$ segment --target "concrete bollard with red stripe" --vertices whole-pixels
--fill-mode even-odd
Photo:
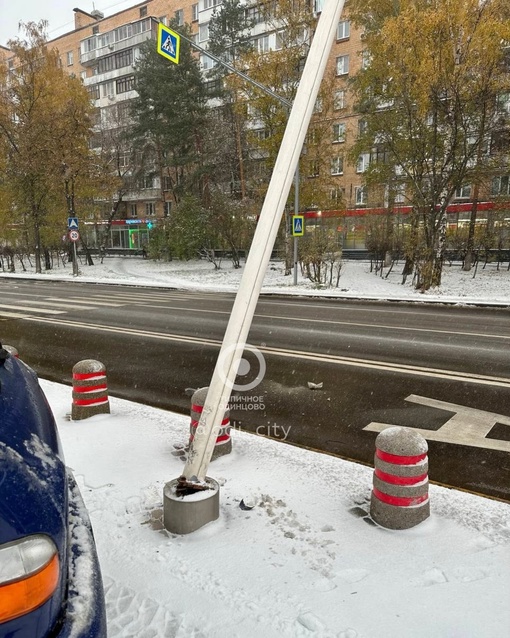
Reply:
[[[110,413],[110,408],[108,396],[106,368],[101,362],[89,359],[78,362],[73,368],[73,387],[72,420],[81,420],[97,414]]]
[[[229,409],[226,408],[220,429],[218,433],[215,446],[211,460],[213,460],[221,456],[228,454],[232,451],[232,443],[230,434],[231,426],[230,427]],[[191,416],[189,445],[191,445],[199,422],[208,391],[208,387],[198,389],[194,392],[191,398]]]
[[[387,428],[376,437],[375,467],[370,512],[372,519],[385,528],[398,530],[411,528],[430,516],[430,504],[428,494],[428,443],[421,435],[409,428],[399,426]]]
[[[5,343],[2,347],[14,357],[17,358],[19,358],[19,354],[17,349],[14,347],[9,345],[5,345]]]

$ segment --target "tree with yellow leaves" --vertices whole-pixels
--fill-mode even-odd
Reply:
[[[498,97],[509,91],[509,60],[510,26],[508,0],[351,0],[351,16],[364,30],[366,64],[352,84],[358,99],[358,109],[364,120],[363,132],[353,150],[353,158],[365,153],[371,159],[364,176],[366,183],[372,190],[385,185],[390,207],[396,191],[403,195],[412,208],[410,239],[407,249],[405,275],[414,270],[417,287],[424,290],[440,284],[446,237],[446,209],[456,191],[468,183],[476,188],[487,182],[500,165],[502,154],[493,143],[494,137],[502,125]]]
[[[80,80],[65,73],[61,67],[58,52],[48,46],[44,34],[45,22],[24,24],[27,40],[11,40],[8,44],[14,55],[14,64],[12,70],[0,65],[0,147],[1,189],[8,202],[3,202],[12,222],[20,229],[29,249],[34,250],[36,271],[40,273],[45,246],[54,244],[65,229],[67,215],[76,215],[76,199],[91,196],[95,178],[100,172],[96,159],[89,149],[93,108],[86,90]]]

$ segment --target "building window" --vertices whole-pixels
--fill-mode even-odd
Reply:
[[[498,110],[503,113],[510,114],[510,92],[506,92],[499,95],[498,94],[497,102],[498,106]]]
[[[467,185],[462,185],[460,188],[456,189],[455,196],[456,199],[470,199],[471,195],[471,185],[469,184],[465,184]]]
[[[309,177],[314,178],[319,176],[319,161],[317,160],[311,160],[309,163]]]
[[[405,184],[401,183],[396,185],[395,190],[394,202],[400,204],[404,203],[405,201]]]
[[[95,37],[91,37],[81,42],[80,47],[81,55],[86,54],[96,49],[97,45],[97,38]]]
[[[334,109],[337,110],[341,110],[345,108],[346,104],[346,91],[344,90],[336,90],[334,94]]]
[[[141,18],[146,17],[147,15],[147,6],[144,6],[140,8],[140,13],[139,13]]]
[[[342,188],[332,188],[330,192],[330,196],[332,203],[333,201],[336,205],[343,201],[344,195],[344,189]]]
[[[210,57],[206,55],[202,55],[201,58],[201,65],[203,70],[207,70],[211,69],[215,66],[215,62]]]
[[[262,142],[270,137],[270,131],[267,129],[262,128],[258,129],[254,129],[253,132],[254,137],[256,138],[258,142]]]
[[[179,9],[175,11],[175,19],[178,26],[182,26],[184,23],[184,11],[183,9]]]
[[[108,82],[104,83],[100,86],[102,86],[102,97],[106,97],[113,98],[115,94],[115,84],[112,80]]]
[[[343,173],[343,157],[341,156],[336,156],[338,157],[334,157],[331,161],[331,174],[334,175],[342,175]]]
[[[368,124],[366,120],[362,119],[361,119],[359,120],[358,121],[358,137],[361,137],[367,133],[368,128]]]
[[[155,180],[153,175],[145,175],[142,179],[142,188],[145,189],[150,189],[154,188],[154,182]]]
[[[323,101],[322,97],[317,97],[314,107],[314,113],[322,113],[323,109]]]
[[[96,100],[100,98],[100,90],[99,85],[94,85],[96,86],[91,86],[87,88],[88,93],[91,99],[92,99]]]
[[[502,176],[493,178],[492,187],[492,195],[495,196],[510,195],[510,175]]]
[[[337,32],[337,40],[344,40],[349,38],[350,36],[350,22],[347,20],[343,21],[340,21],[338,25]]]
[[[215,6],[221,3],[221,0],[204,0],[204,10],[206,10]]]
[[[361,186],[359,187],[355,187],[355,204],[358,206],[362,206],[367,204],[368,198],[367,194],[367,190],[365,186]]]
[[[169,217],[171,212],[172,202],[170,201],[165,201],[164,204],[164,217]]]
[[[73,51],[68,51],[66,55],[67,59],[67,65],[69,66],[73,65],[74,58]]]
[[[133,49],[127,49],[113,55],[100,59],[98,63],[98,73],[104,73],[129,66],[133,63]]]
[[[372,58],[371,54],[367,51],[362,51],[361,56],[361,65],[362,69],[366,69],[370,66]]]
[[[132,203],[130,206],[130,217],[135,218],[137,217],[137,205],[136,203]]]
[[[264,22],[264,15],[261,9],[261,5],[254,5],[256,6],[249,7],[245,9],[245,16],[246,22],[252,26],[259,24]]]
[[[172,188],[172,183],[171,179],[168,175],[164,175],[166,176],[163,176],[163,190],[166,191],[170,191]]]
[[[336,57],[336,72],[337,76],[345,75],[349,73],[349,55],[345,55]]]
[[[87,77],[87,72],[85,71],[81,71],[80,73],[80,77],[83,82]]]
[[[147,202],[145,205],[145,211],[146,217],[154,216],[156,211],[155,210],[155,203],[153,202]]]
[[[199,42],[204,42],[208,40],[209,38],[209,25],[210,24],[206,23],[199,26]]]
[[[323,8],[324,0],[314,0],[314,9],[315,13],[321,13]]]
[[[126,92],[134,90],[134,85],[135,81],[134,76],[129,76],[120,79],[116,81],[116,93],[119,94],[126,93]]]
[[[197,3],[192,5],[192,21],[198,21],[199,15],[199,4]]]
[[[362,153],[358,158],[356,166],[356,172],[358,173],[362,173],[366,171],[369,165],[370,161],[370,154],[368,153]]]
[[[345,142],[346,126],[344,123],[336,123],[338,124],[333,124],[332,128],[333,138],[333,143],[338,143]]]
[[[100,26],[96,25],[92,27],[92,33],[93,35],[97,35],[99,32],[99,27]]]
[[[265,35],[254,39],[253,44],[254,42],[254,48],[259,54],[263,54],[269,52],[270,48],[269,43],[269,35]]]

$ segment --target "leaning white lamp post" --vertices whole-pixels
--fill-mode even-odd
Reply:
[[[243,274],[231,313],[194,440],[182,475],[188,483],[203,484],[206,480],[207,471],[214,448],[218,430],[233,387],[250,328],[264,278],[304,141],[345,0],[327,0],[321,14],[291,111],[266,195]],[[171,516],[167,516],[165,510],[165,527],[172,532]]]

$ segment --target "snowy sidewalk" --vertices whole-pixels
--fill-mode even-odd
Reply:
[[[510,625],[510,507],[506,504],[431,485],[431,518],[406,532],[387,531],[372,524],[367,515],[372,479],[370,468],[244,433],[233,432],[234,452],[211,463],[210,474],[222,484],[220,519],[185,537],[172,536],[160,527],[163,484],[182,473],[183,461],[172,454],[174,443],[186,443],[189,419],[171,413],[113,398],[111,415],[96,416],[82,422],[70,422],[71,388],[41,380],[57,420],[67,464],[73,468],[92,519],[106,589],[110,638],[193,638],[330,637],[345,638],[506,638]],[[240,500],[254,495],[259,505],[249,512],[239,509]]]
[[[473,278],[474,272],[463,272],[459,263],[444,267],[442,286],[422,293],[414,289],[411,278],[405,285],[401,284],[402,263],[395,267],[387,279],[370,272],[369,262],[345,260],[343,264],[338,288],[319,288],[299,274],[297,287],[293,285],[293,276],[285,276],[282,262],[270,262],[265,277],[262,293],[382,300],[394,300],[462,304],[478,304],[490,306],[510,306],[510,275],[504,263],[498,272],[495,264],[489,264],[485,270],[480,268]],[[80,283],[95,282],[167,288],[171,287],[184,290],[216,292],[237,292],[243,269],[233,269],[229,261],[224,261],[220,270],[215,270],[210,263],[203,261],[179,262],[160,262],[132,257],[114,257],[105,259],[103,264],[96,262],[94,266],[80,266],[80,277],[73,278],[71,265],[61,266],[37,276],[32,269],[25,273],[19,271],[12,275],[0,272],[0,281],[15,278],[74,281]]]

